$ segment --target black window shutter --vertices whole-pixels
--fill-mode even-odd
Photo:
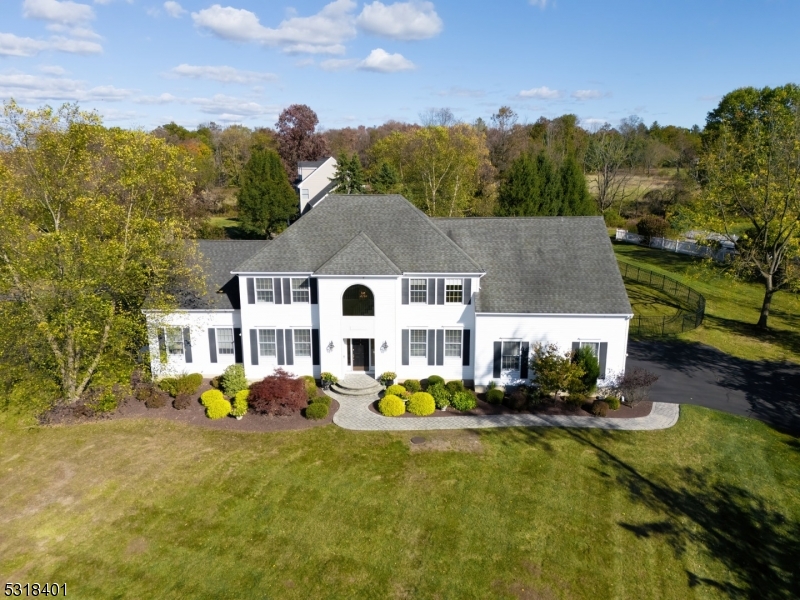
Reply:
[[[281,278],[273,278],[273,288],[274,300],[275,304],[282,304],[282,297]]]
[[[439,278],[437,281],[437,304],[441,305],[445,303],[445,279]]]
[[[463,294],[463,303],[469,305],[467,304],[471,304],[471,278],[464,278],[463,281],[462,296]]]
[[[428,365],[435,365],[435,343],[436,331],[432,329],[428,330],[427,351]]]
[[[239,364],[243,364],[243,355],[242,336],[242,332],[241,328],[234,328],[234,351],[235,363]]]
[[[529,342],[521,342],[521,354],[520,379],[527,379],[529,370]]]
[[[192,363],[193,361],[191,343],[190,328],[184,328],[183,331],[184,351],[185,361],[187,363]]]
[[[248,277],[246,280],[247,294],[248,304],[255,304],[255,295],[254,278]]]
[[[286,357],[286,365],[293,365],[293,330],[289,329],[285,329],[285,337],[286,345],[285,349]]]
[[[159,356],[162,357],[166,354],[166,345],[164,329],[159,327],[158,334]]]
[[[291,278],[283,278],[283,304],[292,304]]]
[[[493,373],[493,377],[497,378],[501,377],[502,351],[502,342],[496,341],[494,344],[494,354]]]
[[[258,337],[258,333],[256,329],[250,329],[250,341],[251,363],[253,365],[259,365],[259,354]]]
[[[432,305],[436,304],[436,289],[435,291],[436,280],[433,278],[429,278],[427,284],[427,304]]]
[[[319,328],[316,329],[312,329],[312,335],[311,339],[312,345],[312,366],[320,366],[320,341]]]
[[[463,330],[462,343],[462,366],[469,366],[470,362],[470,358],[471,350],[470,345],[471,339],[471,330],[467,329]]]
[[[608,342],[600,342],[599,347],[599,355],[598,359],[599,365],[599,379],[604,380],[606,376],[606,368],[607,348]]]
[[[284,330],[278,329],[276,332],[277,358],[278,365],[285,365],[284,340]]]
[[[444,365],[444,330],[440,329],[436,331],[436,365]]]
[[[211,363],[217,363],[216,339],[215,328],[209,328],[208,331],[209,344],[210,360]]]
[[[409,304],[409,279],[403,278],[402,281],[402,290],[401,292],[402,304],[405,305]]]
[[[410,338],[408,329],[402,329],[402,365],[409,365],[409,338]]]
[[[580,346],[580,342],[572,342],[572,351],[575,352],[579,350]]]
[[[318,282],[317,278],[310,278],[310,304],[318,304]],[[314,363],[317,364],[319,363]]]

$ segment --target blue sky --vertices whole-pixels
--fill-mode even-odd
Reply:
[[[701,125],[722,95],[738,87],[800,83],[800,3],[796,0],[637,0],[578,0],[414,1],[298,0],[288,3],[265,0],[171,0],[0,0],[0,99],[12,98],[29,107],[77,100],[83,108],[98,110],[108,124],[149,129],[171,120],[191,128],[206,121],[272,127],[281,109],[293,103],[306,103],[316,111],[324,128],[379,124],[390,119],[413,122],[427,108],[449,107],[463,121],[489,117],[502,105],[512,106],[523,122],[575,112],[586,127],[636,114],[649,124]]]

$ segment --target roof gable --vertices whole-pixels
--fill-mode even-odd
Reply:
[[[351,241],[314,273],[318,275],[399,275],[403,272],[384,254],[364,232],[359,232]]]

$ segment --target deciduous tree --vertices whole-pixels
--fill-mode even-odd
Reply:
[[[306,105],[293,104],[280,113],[276,126],[276,134],[278,142],[278,150],[287,174],[291,180],[296,176],[298,162],[317,160],[327,155],[329,151],[325,138],[315,130],[319,122],[316,112]]]

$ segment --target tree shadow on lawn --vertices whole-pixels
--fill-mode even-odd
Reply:
[[[706,315],[704,319],[704,324],[709,327],[729,332],[756,341],[769,343],[780,347],[795,354],[800,355],[800,324],[794,330],[784,329],[769,329],[765,331],[760,329],[754,324],[732,319]],[[793,321],[798,320],[793,317],[781,316],[786,321]],[[775,311],[771,311],[771,316],[776,317]]]
[[[628,349],[628,361],[652,370],[662,378],[651,391],[651,399],[676,402],[685,400],[681,395],[691,394],[692,402],[708,407],[758,419],[779,430],[795,435],[800,435],[800,365],[782,361],[753,361],[733,357],[709,346],[697,343],[669,340],[654,341],[630,341]],[[746,406],[738,406],[731,400],[729,392],[737,392],[743,396]],[[659,390],[671,389],[671,393],[659,399]]]
[[[721,479],[715,471],[663,466],[657,475],[645,474],[610,451],[606,446],[617,446],[631,436],[621,436],[612,431],[567,429],[546,431],[540,428],[530,428],[517,431],[529,442],[551,453],[556,439],[571,439],[594,451],[601,465],[588,467],[594,476],[602,478],[604,484],[624,487],[632,501],[643,505],[663,518],[647,522],[618,521],[618,525],[641,539],[662,538],[679,558],[694,548],[701,548],[711,560],[721,563],[732,576],[728,580],[686,570],[688,587],[709,586],[732,598],[758,598],[770,600],[787,600],[800,597],[800,524],[772,507],[769,501],[742,487]],[[482,435],[497,435],[494,431]]]

